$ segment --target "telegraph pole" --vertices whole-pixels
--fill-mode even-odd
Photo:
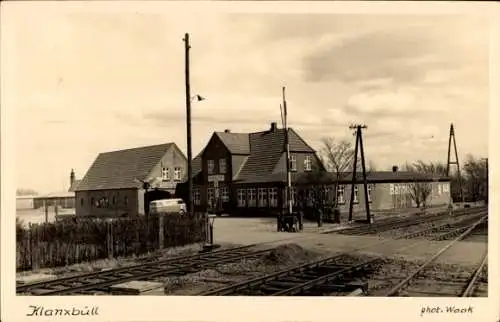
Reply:
[[[463,203],[464,201],[464,197],[461,174],[457,148],[456,144],[454,127],[452,122],[450,126],[449,139],[448,149],[447,166],[446,174],[449,178],[450,174],[450,166],[451,164],[455,164],[457,168],[458,182],[459,180],[460,198]],[[455,161],[451,161],[451,144],[453,138],[453,144],[455,157]],[[450,194],[450,205],[452,201],[451,193]]]
[[[185,77],[186,99],[186,119],[187,141],[187,148],[188,170],[188,203],[187,201],[188,214],[193,215],[193,190],[192,167],[192,157],[191,134],[191,104],[190,81],[189,56],[190,45],[189,40],[189,35],[187,32],[183,40],[185,44]]]
[[[368,196],[368,187],[366,171],[364,151],[362,136],[362,129],[366,129],[368,127],[365,125],[356,124],[358,125],[352,125],[348,128],[355,129],[356,140],[355,145],[354,157],[352,175],[351,190],[351,194],[349,212],[349,221],[352,221],[352,217],[353,213],[354,188],[356,184],[357,166],[358,149],[359,147],[361,158],[362,171],[363,181],[365,202],[366,216],[368,223],[373,223],[373,218],[370,213],[370,210]]]
[[[285,131],[286,158],[287,164],[286,168],[287,174],[287,190],[286,196],[287,194],[288,208],[289,214],[292,215],[293,209],[292,193],[290,165],[290,151],[289,138],[287,122],[287,106],[285,96],[285,87],[282,88],[283,102],[283,120]]]

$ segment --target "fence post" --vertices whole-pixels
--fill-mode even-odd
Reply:
[[[34,226],[35,238],[33,238],[33,246],[32,250],[33,254],[32,269],[35,270],[39,269],[40,268],[39,257],[38,244],[39,246],[39,226],[37,225]]]
[[[30,221],[28,228],[29,226],[28,235],[28,242],[29,260],[29,264],[32,270],[33,268],[33,245],[32,228],[32,224]]]
[[[107,233],[107,244],[108,258],[111,259],[113,258],[113,234],[112,223],[108,221],[106,221]]]
[[[164,245],[164,217],[162,213],[161,212],[158,216],[158,222],[159,227],[158,231],[159,235],[158,241],[159,245],[159,249],[163,249]]]

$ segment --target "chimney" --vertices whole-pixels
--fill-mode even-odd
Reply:
[[[74,169],[71,169],[70,178],[70,186],[72,186],[75,180],[75,174]]]
[[[392,168],[392,172],[396,173],[397,171],[398,173],[398,166],[394,165]]]
[[[273,132],[275,132],[277,129],[277,124],[276,122],[272,122],[271,125],[270,131]]]
[[[231,133],[230,129],[225,129],[224,132],[227,133]]]

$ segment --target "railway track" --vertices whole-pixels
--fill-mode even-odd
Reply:
[[[235,262],[245,258],[254,258],[262,255],[272,250],[273,248],[254,251],[256,244],[187,256],[178,257],[104,271],[96,272],[26,284],[18,284],[15,291],[19,294],[51,295],[92,294],[96,292],[110,292],[110,287],[114,285],[131,281],[146,280],[162,276],[180,275],[184,275],[215,267],[221,264]]]
[[[310,296],[327,295],[331,296],[346,295],[361,295],[366,292],[368,287],[366,278],[378,268],[384,264],[384,259],[379,257],[366,260],[353,260],[349,263],[345,260],[355,252],[371,247],[367,246],[349,253],[339,254],[288,269],[247,280],[225,287],[201,293],[201,296],[247,295],[256,296],[276,296],[291,295]],[[468,230],[451,243],[449,245],[461,239],[475,227],[480,221],[471,225]],[[398,251],[421,245],[421,241],[399,248]],[[382,245],[387,242],[379,242],[376,246]],[[486,218],[482,216],[481,221]],[[444,249],[451,247],[447,245]]]
[[[410,217],[391,219],[385,220],[381,222],[370,225],[365,225],[357,227],[342,229],[344,230],[329,232],[324,232],[325,234],[336,233],[350,235],[373,235],[391,230],[399,229],[435,221],[443,220],[447,219],[448,211],[426,214]],[[479,207],[475,208],[472,208],[456,210],[453,213],[453,217],[458,217],[468,215],[473,215],[485,211],[485,207]]]
[[[425,269],[429,267],[436,259],[452,247],[459,241],[466,237],[480,224],[487,220],[487,216],[483,216],[477,221],[469,225],[464,231],[463,227],[457,228],[455,232],[460,234],[433,255],[433,256],[385,293],[384,296],[399,296],[402,294],[409,296],[450,296],[454,297],[459,296],[469,296],[475,289],[487,260],[487,256],[485,255],[479,266],[472,275],[468,279],[442,280],[429,279],[425,277]]]
[[[471,224],[475,222],[480,218],[486,215],[488,211],[484,211],[467,217],[455,222],[451,223],[444,222],[444,223],[432,227],[428,227],[420,229],[397,236],[393,239],[406,239],[425,238],[433,240],[447,240],[453,238],[457,236],[462,232],[466,230]]]

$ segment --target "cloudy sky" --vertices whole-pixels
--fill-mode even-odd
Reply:
[[[229,128],[234,132],[258,131],[267,129],[271,121],[280,121],[281,86],[287,87],[290,124],[317,150],[323,137],[354,140],[348,127],[352,122],[365,123],[366,158],[382,169],[416,159],[446,161],[449,122],[455,123],[460,158],[469,153],[486,157],[488,145],[488,20],[479,15],[287,14],[226,14],[166,11],[148,12],[99,13],[75,9],[62,11],[35,8],[16,12],[16,19],[4,19],[4,25],[10,32],[2,41],[4,61],[8,67],[3,78],[4,106],[15,112],[17,187],[37,189],[40,193],[68,189],[70,169],[74,168],[78,178],[83,176],[99,152],[174,141],[185,151],[185,109],[183,36],[186,31],[191,35],[192,94],[201,94],[207,100],[193,104],[193,151],[195,155],[203,148],[212,132]]]

